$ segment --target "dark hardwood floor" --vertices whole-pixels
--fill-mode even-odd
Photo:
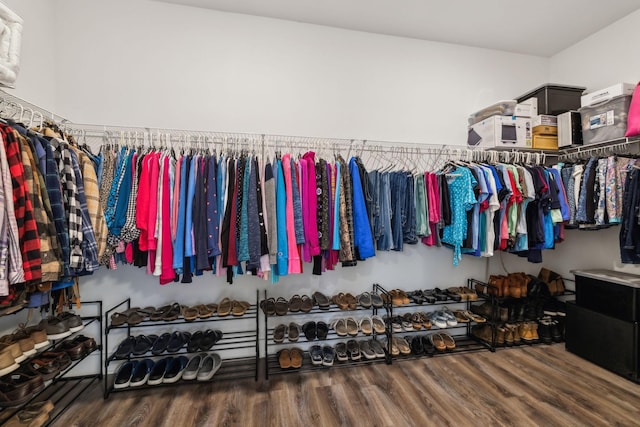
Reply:
[[[62,427],[88,426],[368,426],[640,426],[640,386],[594,365],[566,351],[562,343],[551,346],[521,347],[490,352],[473,353],[395,362],[391,367],[381,364],[342,369],[335,369],[272,377],[268,383],[256,383],[251,380],[200,384],[114,394],[104,402],[99,386],[92,388],[73,404],[53,425]]]

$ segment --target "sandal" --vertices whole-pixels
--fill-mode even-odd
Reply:
[[[230,314],[230,313],[232,309],[232,301],[228,298],[224,298],[220,303],[218,307],[218,314],[220,317],[224,317]]]
[[[211,309],[211,308],[204,304],[199,305],[194,308],[196,308],[198,312],[197,317],[201,319],[205,319],[210,317],[214,314],[214,310]]]
[[[288,310],[288,306],[289,306],[288,302],[285,298],[281,297],[279,297],[275,302],[275,314],[281,316],[286,315]]]
[[[344,319],[339,319],[333,323],[333,328],[336,332],[337,335],[342,337],[347,336],[347,327],[346,320]]]
[[[453,313],[458,323],[469,323],[470,319],[466,316],[462,310],[454,310]]]
[[[285,324],[279,324],[274,330],[273,337],[273,341],[276,343],[280,343],[284,342],[284,337],[288,334],[287,327]]]
[[[158,321],[163,320],[164,317],[166,313],[170,310],[172,306],[170,305],[166,305],[156,309],[150,316],[150,320],[153,321]]]
[[[420,330],[422,327],[423,323],[423,319],[421,314],[419,313],[414,313],[411,317],[412,327],[413,325],[414,330]]]
[[[243,316],[247,311],[250,305],[246,302],[240,301],[232,301],[232,315],[235,316]]]
[[[286,369],[291,368],[291,358],[289,349],[284,349],[282,350],[281,350],[278,356],[278,361],[281,369]]]
[[[260,302],[260,307],[266,315],[270,316],[275,315],[275,299],[273,298],[269,298],[266,300],[264,300]]]
[[[297,348],[294,348],[290,350],[290,354],[291,368],[292,368],[296,369],[301,368],[303,360],[303,355],[302,350],[301,350]]]
[[[478,323],[483,323],[487,322],[485,318],[470,311],[466,310],[462,312],[464,316],[465,316],[471,321]]]
[[[112,327],[116,327],[124,325],[127,321],[128,317],[128,315],[123,313],[115,313],[111,315],[111,325]]]
[[[179,303],[174,303],[170,308],[165,314],[162,319],[162,320],[167,321],[173,321],[177,320],[181,313],[182,309],[182,308]]]
[[[355,296],[350,293],[346,293],[344,297],[345,297],[345,301],[348,305],[348,309],[351,310],[355,310],[357,307],[357,301]]]
[[[302,304],[302,300],[300,296],[296,294],[296,295],[293,296],[289,302],[289,311],[292,312],[299,312],[301,309]]]
[[[365,317],[360,320],[359,325],[360,330],[362,331],[364,335],[371,335],[373,332],[373,322],[371,318],[369,317]]]
[[[358,324],[353,317],[350,317],[346,319],[346,326],[348,335],[352,336],[354,337],[358,335]]]
[[[335,304],[342,310],[348,310],[349,308],[349,303],[347,302],[346,297],[344,293],[340,293],[338,294],[333,296],[332,300],[334,304]]]
[[[182,311],[182,315],[185,321],[190,322],[196,320],[199,316],[199,312],[198,308],[194,307],[183,306]]]
[[[376,308],[382,308],[384,303],[384,302],[380,295],[376,293],[372,293],[371,296],[371,302],[373,307]]]
[[[301,296],[301,306],[300,310],[303,312],[307,313],[311,311],[313,309],[313,305],[314,305],[313,299],[306,295]]]

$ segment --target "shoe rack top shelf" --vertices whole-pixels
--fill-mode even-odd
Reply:
[[[479,302],[481,299],[489,301],[493,299],[497,299],[499,301],[504,301],[511,300],[515,301],[520,300],[524,300],[528,297],[515,298],[511,296],[503,296],[491,295],[487,293],[483,292],[476,291],[479,297]],[[469,287],[474,288],[476,284],[486,288],[490,288],[497,289],[496,287],[488,283],[478,280],[479,279],[469,278]],[[555,297],[559,297],[570,296],[575,295],[575,291],[567,289],[562,293],[550,296]]]
[[[334,313],[348,313],[353,312],[364,311],[371,312],[373,307],[366,308],[358,305],[355,309],[345,309],[347,310],[340,309],[336,304],[331,304],[328,308],[324,309],[314,306],[309,312],[299,311],[295,312],[287,311],[287,313],[283,315],[266,315],[269,319],[274,318],[281,318],[290,316],[305,315],[321,314]],[[383,307],[378,307],[378,309],[383,309]]]
[[[185,320],[181,315],[178,319],[170,321],[158,320],[159,321],[144,320],[138,324],[130,325],[126,322],[121,325],[114,326],[109,323],[108,328],[109,330],[116,329],[139,328],[168,325],[176,325],[205,323],[215,321],[223,321],[245,319],[255,319],[257,316],[257,308],[255,304],[249,307],[244,315],[240,316],[235,316],[231,314],[220,317],[217,313],[207,318],[197,319],[190,321]]]

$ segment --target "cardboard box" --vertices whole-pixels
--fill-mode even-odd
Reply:
[[[539,125],[532,128],[532,135],[538,135],[557,136],[558,132],[558,127],[556,126],[551,126]]]
[[[513,115],[517,117],[522,117],[531,118],[538,115],[538,101],[536,97],[532,97],[516,105],[515,110]]]
[[[558,136],[542,135],[533,135],[532,144],[534,149],[553,150],[558,150]]]
[[[576,111],[570,111],[565,113],[564,113],[557,116],[558,122],[558,147],[561,148],[577,145],[583,145],[582,133],[582,129],[580,113]]]
[[[538,115],[532,118],[532,127],[543,126],[557,126],[557,117],[552,115]]]
[[[618,83],[618,84],[586,94],[581,97],[581,107],[587,107],[598,103],[607,101],[615,97],[626,95],[632,95],[636,85],[629,83]]]
[[[531,120],[527,118],[523,118],[510,116],[494,116],[470,126],[467,144],[470,146],[489,149],[498,147],[513,148],[531,148]]]

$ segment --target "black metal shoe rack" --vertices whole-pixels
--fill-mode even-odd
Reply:
[[[307,371],[349,367],[366,364],[371,364],[383,362],[391,364],[391,354],[387,350],[384,358],[368,359],[361,355],[361,359],[356,361],[350,360],[343,362],[334,359],[333,366],[313,365],[307,347],[314,345],[327,345],[334,344],[340,341],[371,339],[377,340],[381,337],[374,330],[372,335],[364,335],[359,331],[358,336],[338,336],[331,326],[332,320],[343,317],[354,317],[359,315],[376,315],[382,310],[388,317],[391,312],[390,304],[384,303],[382,308],[364,308],[358,305],[355,310],[342,310],[332,302],[329,309],[321,309],[315,305],[310,312],[289,312],[284,316],[268,315],[264,311],[265,325],[264,339],[266,356],[265,378],[269,379],[269,375],[275,375]],[[308,341],[301,330],[298,342],[291,342],[286,339],[281,343],[275,343],[273,339],[275,327],[279,324],[288,324],[294,321],[301,326],[308,321],[325,321],[330,328],[327,339]],[[278,354],[281,349],[294,347],[304,349],[302,367],[297,368],[281,369],[278,360]],[[387,291],[377,284],[373,284],[372,291],[382,296],[389,300]],[[386,338],[390,341],[389,329],[387,327]],[[268,298],[267,290],[264,290],[264,301]]]
[[[253,377],[256,382],[258,378],[259,331],[257,302],[259,298],[259,291],[256,291],[256,303],[251,305],[243,316],[236,316],[230,315],[221,317],[216,313],[209,318],[186,321],[181,317],[174,321],[144,321],[136,325],[111,326],[110,319],[113,313],[125,311],[131,308],[131,300],[128,298],[110,309],[105,314],[105,346],[109,353],[109,335],[114,332],[120,332],[121,341],[132,335],[132,331],[136,330],[140,331],[153,328],[162,330],[157,335],[165,332],[169,332],[168,327],[176,330],[193,332],[199,326],[220,329],[223,333],[222,339],[213,346],[207,353],[219,353],[222,359],[222,365],[210,381],[226,381]],[[181,380],[174,383],[165,383],[157,385],[146,385],[117,389],[113,387],[116,372],[109,374],[108,368],[111,363],[124,363],[129,360],[143,359],[148,358],[156,360],[169,356],[176,356],[202,353],[201,349],[190,354],[184,347],[178,353],[164,353],[155,357],[151,352],[138,356],[131,355],[123,359],[115,358],[115,347],[105,358],[104,366],[105,374],[103,386],[105,400],[112,392],[119,392],[189,384],[200,384],[205,381],[189,381]],[[234,353],[226,358],[224,354]]]
[[[416,336],[428,335],[440,333],[448,333],[454,340],[456,345],[454,349],[450,350],[440,351],[434,349],[433,353],[414,354],[402,355],[393,356],[393,360],[412,360],[417,358],[443,356],[462,353],[484,351],[486,350],[495,351],[490,344],[478,339],[471,334],[471,327],[479,323],[471,321],[466,323],[458,323],[458,325],[444,328],[439,328],[434,325],[429,329],[423,329],[410,331],[394,332],[390,321],[387,325],[391,336],[395,335],[407,338],[412,338]],[[433,303],[424,302],[423,304],[418,304],[412,301],[408,304],[399,306],[392,305],[392,313],[391,317],[408,312],[424,312],[428,313],[439,309],[445,306],[451,306],[455,308],[469,310],[472,302],[482,302],[483,298],[479,296],[477,301],[455,301],[451,299],[444,301],[437,301]],[[406,339],[410,345],[410,339]]]
[[[89,306],[95,308],[88,310],[97,313],[81,317],[84,325],[83,329],[63,339],[57,340],[51,340],[50,344],[38,350],[36,354],[20,364],[25,366],[29,361],[38,357],[41,353],[49,351],[54,352],[58,351],[61,344],[66,341],[71,340],[78,335],[85,334],[92,337],[96,340],[97,347],[91,352],[86,354],[81,358],[72,362],[69,366],[56,375],[53,379],[46,383],[44,388],[31,396],[28,401],[18,406],[3,408],[0,413],[0,426],[6,422],[23,408],[31,403],[51,400],[54,405],[54,409],[49,415],[49,419],[45,425],[49,425],[55,422],[73,403],[82,394],[95,383],[99,383],[103,377],[102,362],[99,363],[99,371],[93,374],[72,376],[68,375],[73,369],[90,355],[99,352],[101,362],[103,349],[101,337],[102,325],[102,301],[86,301],[80,303],[81,307]],[[87,333],[87,328],[96,323],[95,335]]]
[[[510,296],[497,296],[498,292],[498,288],[491,284],[472,278],[468,280],[468,286],[476,291],[481,299],[491,302],[493,311],[492,319],[488,319],[487,323],[492,327],[492,341],[490,344],[493,349],[504,347],[530,346],[543,343],[541,340],[522,340],[518,343],[508,344],[498,344],[497,339],[497,329],[501,324],[508,323],[500,320],[500,307],[518,302],[523,303],[527,302],[528,298],[514,298]],[[575,291],[565,289],[564,293],[552,296],[552,298],[563,298],[575,295]],[[478,289],[494,289],[491,293],[478,291]]]

